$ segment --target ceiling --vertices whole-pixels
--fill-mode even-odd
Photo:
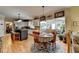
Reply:
[[[31,19],[36,16],[39,16],[43,14],[43,10],[41,6],[0,6],[0,14],[6,16],[7,17],[18,18],[18,13],[20,13],[20,17],[24,19]],[[65,8],[67,8],[67,6],[45,6],[44,11],[45,9],[44,13],[49,13],[47,12],[58,10]]]

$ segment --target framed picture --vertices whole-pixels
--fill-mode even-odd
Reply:
[[[54,13],[54,18],[63,17],[64,15],[64,11],[61,11]]]
[[[40,19],[40,21],[42,21],[46,20],[46,17],[45,16],[41,16]]]

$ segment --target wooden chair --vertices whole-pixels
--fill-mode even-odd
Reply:
[[[39,49],[41,43],[39,39],[40,32],[39,34],[39,32],[35,32],[34,30],[33,34],[34,40],[34,48],[37,47],[35,48]]]
[[[49,42],[52,43],[52,50],[54,50],[55,52],[56,48],[56,33],[57,35],[56,31],[54,31],[52,32],[53,36],[52,40]]]
[[[12,41],[20,40],[20,33],[12,33],[11,35]]]

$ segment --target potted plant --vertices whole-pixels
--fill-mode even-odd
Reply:
[[[59,34],[58,36],[60,40],[63,40],[64,35],[63,34]]]

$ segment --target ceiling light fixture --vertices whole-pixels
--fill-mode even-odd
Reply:
[[[19,20],[16,22],[21,22],[23,20]]]
[[[22,20],[20,18],[20,13],[18,13],[18,21],[16,22],[21,22]]]
[[[46,20],[46,18],[44,14],[44,6],[42,6],[43,10],[43,16],[40,17],[40,20]]]

